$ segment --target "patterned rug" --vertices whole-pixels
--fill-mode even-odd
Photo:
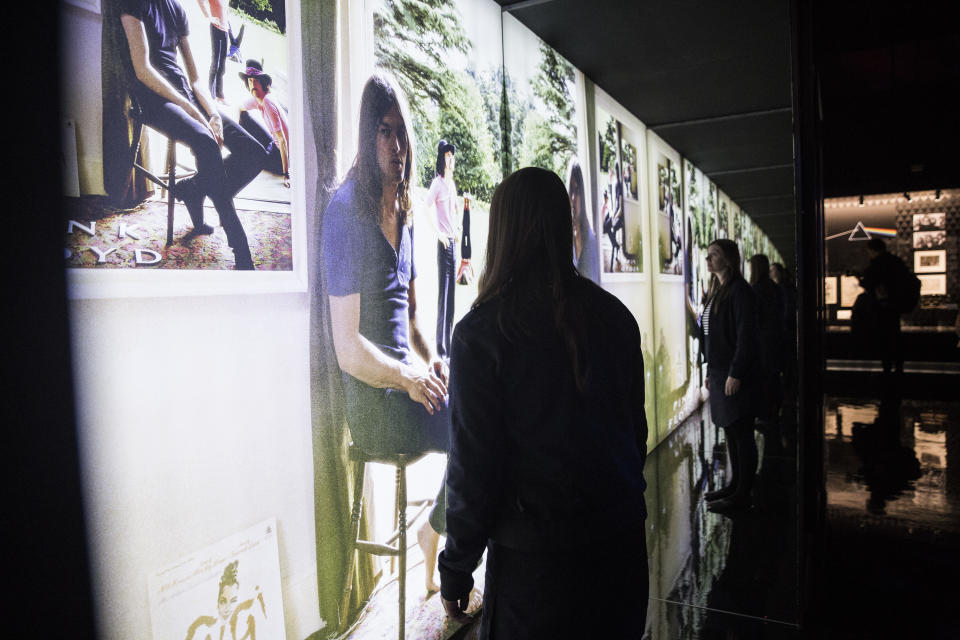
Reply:
[[[151,199],[129,210],[112,210],[103,207],[101,197],[79,198],[67,198],[64,207],[67,230],[65,253],[66,266],[74,268],[143,268],[228,270],[234,268],[234,256],[216,213],[209,200],[205,202],[204,221],[215,228],[214,234],[193,236],[192,225],[185,206],[178,202],[174,209],[173,244],[166,246],[167,202]],[[256,270],[292,270],[292,229],[290,213],[250,209],[255,203],[249,200],[237,200],[237,213],[247,236]]]

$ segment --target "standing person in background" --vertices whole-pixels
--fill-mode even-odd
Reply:
[[[450,617],[462,622],[473,583],[472,572],[487,549],[485,588],[479,638],[593,638],[599,624],[610,638],[640,638],[644,631],[648,592],[643,465],[645,461],[647,428],[644,406],[644,372],[639,329],[634,317],[619,300],[576,272],[571,261],[573,232],[569,197],[562,181],[553,172],[531,167],[517,171],[502,182],[492,197],[485,268],[474,307],[456,327],[452,345],[451,400],[452,422],[448,471],[447,541],[439,559],[443,604]]]
[[[749,507],[758,458],[754,431],[757,397],[762,391],[759,384],[760,370],[756,296],[740,273],[740,252],[735,242],[728,239],[716,239],[708,246],[706,264],[711,276],[707,301],[701,320],[701,338],[706,346],[707,376],[711,416],[716,425],[723,428],[731,467],[731,481],[726,487],[706,493],[708,508],[713,511],[725,511]]]
[[[228,37],[230,30],[228,18],[229,8],[227,0],[197,0],[204,17],[210,22],[210,28],[212,52],[209,74],[209,86],[211,95],[221,104],[226,104],[223,91],[223,79],[230,46],[227,41],[234,39]]]
[[[246,61],[246,70],[238,74],[252,96],[241,105],[241,125],[265,147],[268,157],[265,169],[283,175],[283,187],[289,187],[289,148],[290,134],[285,110],[270,93],[272,82],[271,76],[264,72],[261,63],[252,59]],[[243,113],[257,109],[261,114],[264,127],[261,126]]]
[[[780,379],[782,368],[782,359],[784,335],[783,330],[784,304],[782,290],[772,280],[769,275],[770,269],[769,260],[765,254],[755,254],[749,258],[750,272],[750,284],[756,296],[758,311],[758,325],[760,346],[759,357],[762,374],[761,382],[762,388],[757,405],[758,410],[757,414],[758,422],[776,422],[782,398]]]
[[[599,258],[597,252],[596,240],[589,217],[586,210],[586,203],[583,174],[578,161],[575,157],[571,162],[568,172],[567,185],[571,208],[574,239],[574,248],[573,263],[580,274],[594,282],[599,284]]]
[[[364,86],[359,111],[358,151],[352,167],[327,206],[322,223],[322,272],[329,299],[331,329],[345,400],[350,434],[358,447],[369,454],[419,453],[429,451],[444,452],[448,449],[450,414],[447,404],[447,366],[424,338],[418,320],[411,228],[408,218],[412,208],[410,186],[413,181],[413,143],[408,136],[410,119],[405,97],[393,78],[381,72],[372,76]],[[445,492],[442,482],[428,522],[419,529],[417,538],[425,559],[425,585],[428,592],[438,590],[433,579],[439,535],[445,531]]]
[[[216,230],[204,222],[203,201],[209,196],[215,207],[229,244],[235,255],[235,269],[254,270],[247,237],[234,207],[233,197],[260,172],[266,160],[265,149],[231,118],[219,112],[213,99],[199,76],[189,43],[189,28],[185,12],[177,0],[122,0],[121,21],[129,47],[130,65],[136,78],[132,91],[139,104],[144,121],[169,137],[188,146],[196,158],[197,174],[176,184],[173,195],[185,204],[193,224],[192,234],[212,234]],[[221,155],[224,145],[231,152],[226,159]]]
[[[438,144],[436,163],[436,172],[426,197],[427,205],[435,207],[436,223],[428,214],[427,218],[433,225],[438,239],[437,248],[438,290],[436,337],[437,354],[443,358],[448,357],[453,323],[455,289],[457,270],[456,254],[458,227],[457,189],[454,178],[456,146],[441,138]]]
[[[781,263],[773,263],[770,268],[770,279],[779,286],[783,297],[783,333],[784,337],[782,354],[783,390],[792,396],[794,391],[797,368],[797,348],[796,289],[793,277],[789,270]]]
[[[861,286],[873,297],[877,304],[878,313],[877,322],[878,339],[874,343],[878,348],[884,374],[893,370],[897,373],[902,373],[904,360],[900,319],[899,300],[903,293],[909,272],[906,266],[899,257],[888,252],[884,241],[879,238],[871,238],[866,244],[866,251],[870,261],[860,282]]]

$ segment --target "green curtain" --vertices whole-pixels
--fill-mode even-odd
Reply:
[[[336,185],[337,119],[337,0],[314,0],[301,4],[304,89],[307,106],[306,121],[314,139],[316,155],[316,197],[314,203],[308,202],[309,276],[311,319],[311,382],[317,567],[320,615],[328,623],[323,635],[330,635],[356,615],[360,604],[367,600],[374,586],[373,558],[361,553],[354,568],[352,597],[347,612],[339,611],[346,572],[351,533],[349,529],[354,471],[347,458],[347,444],[349,440],[339,370],[334,353],[327,301],[320,270],[320,232],[323,222],[323,213]],[[361,534],[367,536],[367,517],[361,520]]]
[[[120,20],[120,4],[118,0],[104,0],[102,7],[102,36],[101,59],[103,176],[108,205],[120,208],[130,208],[143,200],[153,191],[150,183],[141,176],[135,175],[132,168],[133,139],[134,127],[129,115],[130,107],[130,83],[133,73],[128,52],[129,47]],[[146,153],[145,144],[140,150],[137,161],[142,163]]]

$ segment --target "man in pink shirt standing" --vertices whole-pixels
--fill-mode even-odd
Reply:
[[[438,144],[436,167],[436,173],[426,197],[426,207],[434,206],[436,211],[436,225],[433,218],[428,215],[426,219],[433,225],[438,237],[438,298],[436,344],[437,353],[441,357],[448,357],[453,324],[456,269],[456,237],[461,229],[457,201],[457,189],[454,180],[455,157],[456,145],[441,139]]]
[[[250,130],[253,121],[246,118],[241,118],[241,125],[263,144],[269,156],[266,168],[283,176],[283,185],[289,188],[289,130],[285,110],[270,94],[272,79],[263,69],[261,63],[252,59],[246,61],[246,70],[238,74],[244,81],[252,97],[240,106],[241,112],[259,110],[268,136],[263,135],[264,131]]]

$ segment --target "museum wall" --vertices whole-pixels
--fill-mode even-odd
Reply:
[[[318,610],[318,575],[311,412],[309,283],[305,279],[306,231],[315,214],[317,167],[313,128],[295,87],[294,58],[284,74],[291,116],[301,118],[293,139],[298,147],[287,221],[286,259],[270,262],[266,246],[257,264],[269,273],[232,273],[232,264],[182,268],[174,258],[190,248],[181,234],[171,248],[157,235],[148,246],[162,258],[154,266],[95,259],[86,232],[68,229],[75,380],[84,489],[98,619],[105,638],[151,638],[157,630],[151,615],[167,595],[155,585],[159,574],[199,560],[200,552],[266,521],[276,531],[279,595],[287,638],[305,638],[328,622],[332,613]],[[763,249],[774,262],[780,257],[746,213],[667,144],[513,18],[494,4],[459,0],[451,4],[470,14],[460,28],[483,34],[481,45],[450,56],[473,116],[457,120],[438,107],[422,106],[425,157],[438,138],[456,130],[480,150],[468,163],[463,143],[461,191],[472,194],[475,269],[479,275],[486,238],[487,201],[503,173],[531,163],[554,170],[565,180],[573,159],[584,171],[588,215],[599,259],[594,278],[630,308],[642,330],[647,384],[648,448],[660,443],[706,398],[699,376],[697,323],[706,287],[704,248],[715,237],[735,237],[746,258]],[[63,116],[75,122],[80,195],[104,195],[100,67],[102,22],[99,1],[72,0],[63,4]],[[373,15],[382,2],[340,2],[340,140],[337,162],[341,178],[355,150],[355,113],[362,82],[378,58]],[[436,243],[420,242],[415,248],[421,299],[436,300]],[[604,192],[609,202],[621,197],[624,224],[620,234],[604,232]],[[457,288],[456,319],[467,313],[476,291],[476,284]],[[504,148],[500,134],[487,126],[512,119],[514,133],[525,131]],[[536,89],[545,68],[563,71],[553,92]],[[536,140],[561,140],[564,152],[545,155]],[[436,310],[425,304],[422,326],[435,327]],[[115,240],[119,233],[100,224],[97,240]],[[193,32],[207,49],[206,27],[198,19]],[[296,24],[298,2],[288,2],[287,19]],[[187,216],[178,209],[176,233],[182,234]],[[544,95],[562,95],[565,102],[553,105]],[[507,92],[504,73],[517,83]],[[414,196],[423,198],[426,185],[418,185]],[[197,4],[184,1],[194,19]]]

